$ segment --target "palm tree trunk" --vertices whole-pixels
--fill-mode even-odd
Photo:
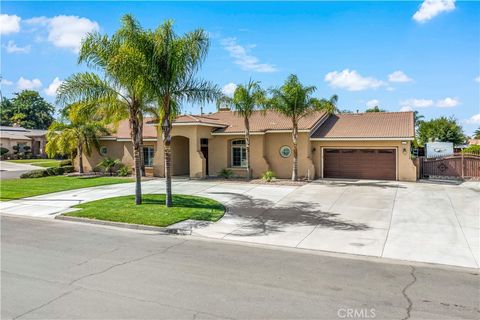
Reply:
[[[247,172],[246,176],[247,180],[250,180],[252,175],[251,176],[250,156],[250,134],[249,121],[248,117],[246,117],[244,118],[245,128],[245,142],[246,154],[247,166],[246,168]]]
[[[170,124],[170,120],[166,117],[166,124],[162,127],[163,133],[164,159],[165,161],[165,171],[166,193],[166,199],[165,205],[168,207],[172,207],[173,203],[172,199],[172,195],[171,166],[171,139]]]
[[[146,176],[145,167],[144,157],[143,150],[143,128],[143,116],[140,116],[139,122],[140,138],[141,136],[140,145],[141,145],[140,150],[140,158],[141,170],[141,174],[144,178]]]
[[[84,173],[83,162],[83,148],[82,144],[79,144],[78,147],[79,164],[79,173],[82,174]]]
[[[141,159],[140,155],[141,151],[141,132],[139,129],[139,125],[138,111],[136,107],[132,107],[130,113],[130,124],[131,136],[133,147],[134,164],[135,178],[135,204],[139,206],[142,202],[141,181]]]
[[[298,155],[297,146],[298,130],[298,126],[296,121],[294,120],[292,124],[293,124],[292,138],[293,146],[293,162],[292,177],[292,181],[296,181],[298,178]]]

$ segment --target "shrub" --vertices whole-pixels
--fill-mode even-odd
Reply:
[[[61,167],[62,169],[63,167],[64,173],[70,173],[74,172],[74,166],[69,165]]]
[[[63,175],[65,171],[63,167],[51,167],[44,170],[46,171],[46,175],[50,176]]]
[[[129,175],[130,173],[129,168],[126,166],[121,166],[119,170],[118,171],[118,176],[120,176],[124,177]]]
[[[25,178],[38,178],[46,176],[46,170],[41,169],[39,170],[35,170],[31,171],[21,174],[20,178],[24,179]]]
[[[10,151],[9,150],[9,149],[2,147],[0,147],[0,156],[2,156]]]
[[[98,165],[99,167],[104,168],[106,174],[108,172],[111,177],[115,171],[116,172],[121,164],[121,162],[117,159],[108,158],[104,158]]]
[[[234,177],[232,176],[234,175],[232,170],[225,168],[221,170],[218,174],[219,176],[224,178],[227,179]]]
[[[70,160],[62,160],[61,162],[60,160],[59,166],[61,167],[72,166],[72,161]]]
[[[268,170],[262,174],[262,180],[267,181],[265,182],[270,182],[276,179],[276,176],[274,172],[270,170]]]
[[[462,152],[463,153],[467,153],[480,154],[480,145],[471,145],[468,147],[463,149]]]

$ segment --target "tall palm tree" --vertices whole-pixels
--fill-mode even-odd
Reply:
[[[93,148],[99,149],[99,137],[110,134],[103,121],[93,118],[88,118],[79,113],[80,104],[70,106],[67,114],[67,118],[63,121],[54,121],[47,131],[47,143],[45,149],[48,156],[52,158],[57,155],[69,155],[72,159],[76,153],[79,158],[79,172],[83,174],[83,154],[90,156]]]
[[[272,97],[268,103],[268,107],[291,119],[292,123],[293,162],[292,175],[292,180],[298,180],[298,150],[297,146],[298,132],[298,125],[300,120],[305,117],[316,111],[329,110],[333,109],[323,101],[311,96],[316,90],[316,86],[303,86],[296,75],[293,74],[288,77],[283,85],[279,88],[272,89],[270,90]],[[336,99],[331,100],[336,102]]]
[[[245,129],[245,143],[247,166],[246,168],[247,172],[247,179],[251,179],[250,150],[250,125],[249,120],[255,110],[265,106],[266,98],[266,92],[260,86],[260,82],[250,79],[248,83],[244,85],[240,85],[235,89],[233,97],[224,96],[217,101],[217,106],[224,102],[233,107],[235,113],[239,116],[243,118]]]
[[[218,87],[210,82],[196,78],[196,74],[206,57],[209,46],[209,39],[205,30],[199,29],[186,33],[181,37],[174,32],[172,21],[167,21],[153,31],[146,31],[144,40],[142,38],[144,55],[148,57],[148,70],[147,85],[149,92],[156,101],[155,112],[157,116],[158,125],[162,131],[162,135],[165,164],[166,192],[166,207],[172,207],[171,170],[171,133],[173,119],[179,114],[182,103],[199,103],[212,102],[221,95]],[[133,19],[130,26],[139,28]]]
[[[74,74],[64,81],[58,90],[57,102],[63,104],[79,101],[83,103],[86,109],[95,108],[98,112],[106,117],[117,121],[126,117],[129,121],[130,133],[133,149],[135,176],[135,204],[141,204],[141,155],[143,123],[142,109],[150,102],[145,79],[148,74],[148,61],[141,46],[141,41],[130,41],[133,36],[130,32],[129,37],[125,37],[126,30],[130,30],[129,21],[124,18],[121,28],[111,37],[97,33],[89,33],[83,41],[79,54],[78,63],[84,63],[88,66],[100,72],[102,76],[92,72],[82,72]],[[141,38],[144,33],[138,32],[137,37]]]
[[[340,113],[341,112],[338,107],[337,105],[338,101],[338,95],[335,94],[331,96],[330,99],[321,99],[320,102],[321,106],[322,104],[322,109],[326,112],[331,115],[336,113]]]

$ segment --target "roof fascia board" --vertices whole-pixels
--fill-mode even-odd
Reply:
[[[310,138],[311,141],[380,141],[395,141],[408,140],[413,141],[415,137],[362,137],[347,137],[345,138]]]

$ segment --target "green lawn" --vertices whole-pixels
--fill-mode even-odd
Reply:
[[[19,160],[7,160],[7,162],[18,163],[35,165],[36,166],[48,168],[49,167],[58,167],[61,161],[62,160],[48,159],[23,159]]]
[[[0,200],[9,200],[16,199],[50,193],[81,188],[121,183],[132,182],[132,179],[119,177],[83,177],[51,176],[49,177],[22,179],[12,179],[2,180],[0,183]]]
[[[187,219],[203,220],[208,221],[216,221],[223,216],[225,210],[222,204],[214,200],[201,197],[185,195],[173,195],[173,200],[174,206],[170,208],[165,207],[165,194],[156,195],[148,194],[143,196],[143,201],[142,205],[134,205],[134,196],[126,196],[104,199],[86,203],[75,206],[74,208],[81,208],[81,210],[64,214],[69,216],[128,223],[156,226],[164,227]]]

